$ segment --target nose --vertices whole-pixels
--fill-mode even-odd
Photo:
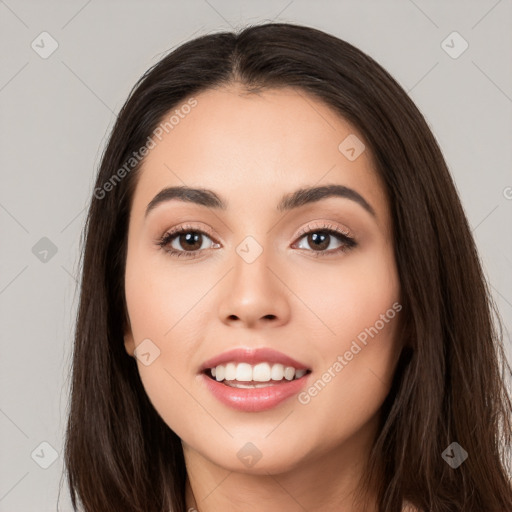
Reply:
[[[276,327],[286,324],[289,320],[291,311],[289,302],[290,292],[285,283],[285,276],[281,275],[278,269],[270,267],[264,251],[252,264],[247,262],[236,253],[234,259],[234,267],[223,280],[223,290],[222,297],[219,307],[220,320],[227,325],[234,326],[255,328]]]

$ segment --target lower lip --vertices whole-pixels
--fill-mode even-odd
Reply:
[[[208,390],[222,403],[236,410],[247,412],[256,412],[268,410],[275,407],[287,399],[299,393],[305,385],[309,373],[300,378],[289,381],[282,381],[278,384],[270,385],[266,387],[245,389],[231,387],[215,380],[203,373],[202,377]]]

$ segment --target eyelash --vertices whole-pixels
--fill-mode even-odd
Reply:
[[[298,233],[297,238],[299,240],[309,234],[314,233],[324,233],[335,237],[344,244],[339,248],[328,251],[308,251],[313,253],[314,257],[323,257],[345,252],[357,246],[355,239],[346,232],[335,226],[325,223],[320,226],[316,226],[312,228],[309,226],[305,228]],[[214,238],[209,232],[198,229],[191,226],[185,225],[167,232],[156,242],[158,246],[174,257],[185,257],[191,259],[196,258],[204,249],[193,251],[181,250],[177,250],[169,247],[170,242],[178,235],[186,233],[192,233],[205,235],[212,239]]]

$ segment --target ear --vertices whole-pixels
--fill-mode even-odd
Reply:
[[[125,327],[124,336],[124,343],[126,352],[132,357],[136,357],[134,355],[134,351],[136,347],[135,342],[130,324],[129,325],[129,322],[127,327]]]

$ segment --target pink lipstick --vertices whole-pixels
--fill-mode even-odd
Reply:
[[[255,412],[267,410],[275,407],[287,399],[299,393],[305,385],[311,371],[308,366],[284,354],[269,348],[252,349],[246,348],[238,348],[223,353],[203,363],[200,368],[201,378],[207,389],[222,403],[232,408],[246,412]]]

